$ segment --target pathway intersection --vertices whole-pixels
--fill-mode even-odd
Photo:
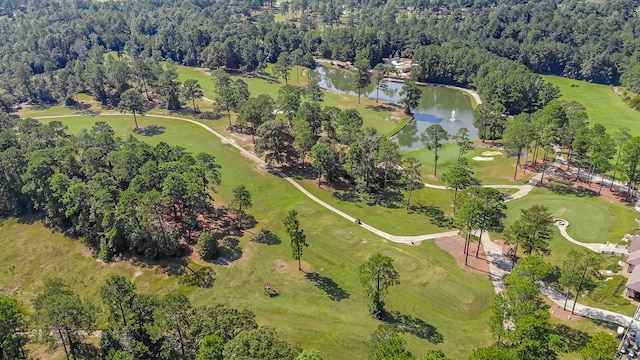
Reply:
[[[278,175],[297,189],[310,199],[332,212],[350,221],[355,223],[357,219],[321,200],[306,190],[293,179],[283,172],[266,164],[264,160],[236,143],[233,139],[226,137],[204,124],[194,120],[179,117],[164,115],[147,114],[143,116],[188,122],[200,127],[219,138],[223,144],[228,144],[234,147],[244,156],[260,165],[264,166],[268,171]],[[503,279],[510,271],[513,265],[510,259],[503,254],[502,247],[491,240],[485,231],[480,239],[486,255],[490,272],[490,276],[496,294],[504,289]],[[420,241],[458,235],[458,231],[452,231],[412,236],[393,235],[380,230],[369,224],[360,222],[359,226],[383,238],[396,243],[413,244]],[[576,313],[589,318],[607,321],[626,326],[630,323],[631,317],[605,310],[576,304]],[[526,185],[483,185],[498,189],[502,188],[519,189],[516,193],[509,196],[506,201],[522,198],[530,192],[541,179],[542,174],[537,174]],[[541,292],[557,304],[563,306],[565,300],[564,295],[541,284]],[[86,115],[71,114],[69,115],[41,116],[32,118],[42,120],[47,119],[81,117]],[[552,174],[562,161],[562,157],[558,157],[555,163],[549,166],[545,174]],[[447,191],[447,187],[425,183],[425,187]],[[125,114],[108,112],[95,115],[97,116],[129,116]],[[569,300],[570,306],[574,303]]]

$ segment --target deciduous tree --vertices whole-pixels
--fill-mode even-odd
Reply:
[[[588,343],[580,350],[580,354],[584,360],[613,360],[617,359],[619,341],[613,336],[604,332],[600,332],[591,337]]]
[[[370,335],[368,355],[368,360],[385,360],[389,359],[400,360],[411,360],[415,359],[412,353],[406,349],[406,340],[399,335],[395,326],[387,324],[380,324]]]
[[[0,294],[0,359],[27,359],[27,355],[24,348],[28,341],[28,337],[24,334],[27,326],[27,312],[16,300]]]
[[[318,185],[320,188],[320,181],[322,176],[324,176],[327,182],[331,180],[333,172],[339,167],[338,156],[335,150],[330,145],[322,143],[317,143],[311,148],[310,155],[313,159],[313,166],[318,170]]]

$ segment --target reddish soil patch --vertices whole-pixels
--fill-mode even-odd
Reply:
[[[610,190],[609,180],[605,179],[604,184],[600,189],[600,176],[595,177],[590,185],[584,179],[577,180],[573,177],[569,178],[557,176],[553,176],[552,180],[561,184],[568,184],[572,186],[576,189],[590,196],[598,196],[612,203],[619,203],[627,205],[629,204],[627,200],[627,192],[625,191]],[[548,187],[549,182],[545,182],[542,186]],[[560,169],[557,173],[561,174],[565,169]],[[638,199],[634,198],[632,201],[633,204]]]
[[[459,267],[466,271],[479,274],[489,275],[489,269],[485,253],[482,247],[480,247],[478,257],[475,256],[477,248],[480,244],[476,243],[470,243],[470,250],[468,258],[468,264],[465,266],[464,242],[464,238],[456,235],[437,239],[435,240],[435,244],[440,248],[446,251],[454,257]]]
[[[563,310],[563,306],[557,304],[548,299],[545,298],[545,302],[551,306],[549,310],[551,315],[556,318],[560,320],[564,323],[568,323],[575,322],[583,318],[580,315],[571,313],[571,306],[567,305],[567,310]]]

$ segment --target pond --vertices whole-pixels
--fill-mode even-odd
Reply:
[[[470,98],[460,91],[442,86],[423,86],[420,105],[414,111],[414,120],[394,137],[402,150],[422,149],[423,145],[419,140],[420,134],[429,126],[433,124],[439,124],[453,135],[460,127],[466,127],[469,131],[471,139],[478,139],[478,131],[473,125],[474,116]],[[335,92],[358,96],[352,79],[353,74],[344,70],[320,66],[311,75],[316,77],[321,87]],[[401,99],[399,94],[402,87],[402,83],[386,81],[388,90],[378,92],[379,100],[396,103]],[[363,91],[362,96],[366,96],[372,99],[376,99],[376,92],[372,84]]]

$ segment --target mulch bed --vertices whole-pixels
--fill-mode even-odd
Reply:
[[[470,243],[470,250],[468,258],[468,264],[465,266],[464,242],[464,238],[456,235],[437,239],[435,240],[435,244],[440,248],[446,251],[456,259],[456,262],[460,268],[466,271],[479,274],[489,275],[489,269],[485,253],[481,246],[479,250],[478,258],[475,257],[476,251],[479,243]]]

